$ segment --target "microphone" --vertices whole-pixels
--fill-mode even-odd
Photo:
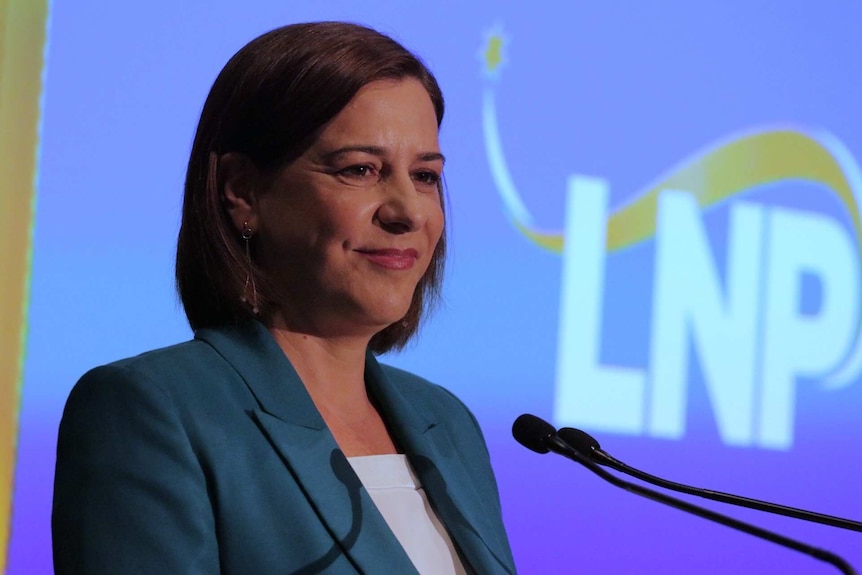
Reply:
[[[549,423],[534,415],[524,414],[517,418],[513,424],[512,433],[517,441],[532,451],[542,454],[552,451],[580,464],[610,483],[625,490],[744,532],[797,551],[833,565],[846,575],[856,575],[856,571],[842,558],[828,551],[814,547],[773,532],[667,495],[640,485],[623,480],[608,472],[559,437],[555,428]]]
[[[671,490],[721,502],[818,523],[855,531],[862,532],[862,523],[842,518],[721,492],[693,487],[666,480],[639,470],[621,462],[602,450],[597,440],[582,430],[571,428],[563,428],[558,431],[559,438],[579,452],[595,462],[649,483]]]
[[[537,453],[544,454],[549,452],[549,444],[556,439],[558,440],[556,431],[552,425],[539,417],[528,414],[523,414],[514,421],[512,428],[512,432],[514,437],[520,444]]]

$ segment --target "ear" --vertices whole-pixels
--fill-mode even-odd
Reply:
[[[257,198],[259,191],[257,187],[259,181],[258,172],[252,161],[244,154],[232,152],[219,156],[218,167],[219,178],[222,182],[223,195],[222,199],[226,209],[237,231],[241,231],[247,223],[252,230],[257,230],[258,226]]]

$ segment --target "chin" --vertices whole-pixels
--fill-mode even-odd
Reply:
[[[341,307],[347,315],[341,317],[352,317],[359,325],[372,326],[377,330],[381,330],[402,320],[409,310],[413,300],[414,289],[401,289],[391,285],[385,286],[378,285],[359,293],[351,294],[347,307]]]
[[[383,306],[379,307],[373,312],[373,316],[377,318],[377,325],[383,325],[382,329],[402,320],[409,310],[412,298],[404,302],[400,301],[396,304]]]

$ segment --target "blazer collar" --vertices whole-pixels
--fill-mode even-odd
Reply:
[[[234,327],[198,330],[194,337],[213,346],[239,374],[259,404],[253,415],[261,428],[301,485],[309,500],[344,552],[361,572],[416,573],[415,569],[339,448],[290,362],[268,330],[258,322],[254,321]],[[492,535],[496,532],[487,519],[497,514],[485,511],[485,494],[478,493],[444,427],[435,415],[414,405],[387,376],[370,352],[366,356],[365,377],[369,392],[377,403],[398,444],[405,450],[428,496],[468,563],[479,573],[498,573],[507,563],[505,549]]]
[[[208,342],[239,374],[264,411],[286,422],[309,429],[321,431],[326,429],[326,425],[290,362],[268,330],[256,320],[234,326],[210,329],[199,329],[194,338]]]

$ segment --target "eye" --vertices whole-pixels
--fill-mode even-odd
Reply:
[[[347,177],[364,179],[375,174],[375,169],[373,166],[365,164],[358,164],[356,165],[349,166],[343,169],[339,170],[338,174]]]
[[[414,173],[414,179],[418,182],[422,184],[432,185],[436,186],[440,180],[440,175],[434,171],[430,170],[422,170]]]

